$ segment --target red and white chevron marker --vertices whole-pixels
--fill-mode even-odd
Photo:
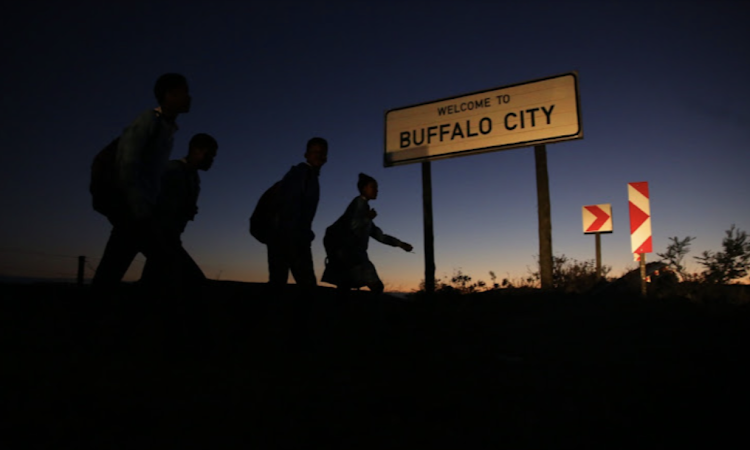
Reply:
[[[652,253],[652,236],[648,182],[635,182],[633,183],[628,183],[628,190],[630,221],[631,235],[631,247],[634,254],[635,262],[640,260],[640,253]]]
[[[612,232],[612,221],[611,204],[601,204],[595,205],[583,206],[582,210],[583,224],[583,233]]]

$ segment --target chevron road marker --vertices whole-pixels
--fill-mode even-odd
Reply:
[[[612,219],[611,204],[600,204],[598,205],[593,205],[583,206],[582,210],[583,224],[583,233],[612,232]]]
[[[650,202],[648,182],[634,182],[628,184],[629,211],[630,215],[631,248],[636,262],[640,260],[640,254],[648,253],[652,253],[652,234],[650,208]]]

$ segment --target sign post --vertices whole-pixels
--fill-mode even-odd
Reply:
[[[641,279],[641,295],[645,297],[647,294],[647,279],[646,262],[646,258],[645,253],[640,253],[639,258],[639,264]]]
[[[433,294],[435,289],[435,273],[434,250],[434,239],[433,224],[432,201],[431,163],[428,161],[422,162],[423,206],[424,243],[425,251],[425,292],[429,295]]]
[[[431,192],[426,192],[430,180],[430,161],[487,152],[534,146],[535,150],[539,212],[540,274],[543,288],[552,287],[552,258],[549,189],[545,144],[583,138],[577,71],[502,87],[390,110],[385,113],[385,142],[384,167],[423,162],[423,194],[425,242],[425,290],[434,289],[434,252],[433,245]]]
[[[546,151],[545,144],[535,146],[535,156],[538,204],[539,262],[540,280],[542,289],[551,289],[553,286],[553,262],[552,247],[551,224],[551,211]]]
[[[610,233],[613,231],[612,222],[611,204],[593,205],[583,206],[582,210],[583,228],[584,234],[595,234],[596,254],[596,268],[597,278],[601,278],[601,269],[602,265],[601,260],[601,233]]]
[[[641,293],[645,296],[647,292],[646,285],[646,258],[645,254],[652,252],[652,237],[650,207],[650,197],[649,193],[648,182],[636,182],[632,183],[628,183],[628,191],[631,235],[631,247],[635,260],[640,262],[641,282]]]
[[[597,232],[595,234],[595,243],[596,265],[596,275],[597,279],[601,279],[602,274],[601,251],[601,233]]]

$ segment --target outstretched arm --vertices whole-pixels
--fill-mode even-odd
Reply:
[[[396,247],[399,247],[408,252],[414,248],[410,244],[403,242],[396,238],[392,236],[383,233],[382,230],[373,223],[371,228],[370,235],[371,237],[384,244]]]

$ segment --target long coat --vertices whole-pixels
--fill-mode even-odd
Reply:
[[[324,243],[327,255],[326,268],[321,281],[343,287],[356,288],[380,281],[377,271],[368,256],[367,251],[370,237],[384,244],[392,246],[400,246],[401,240],[385,234],[379,229],[367,215],[370,209],[368,201],[362,196],[357,196],[351,202],[342,216],[333,224],[327,228]]]

